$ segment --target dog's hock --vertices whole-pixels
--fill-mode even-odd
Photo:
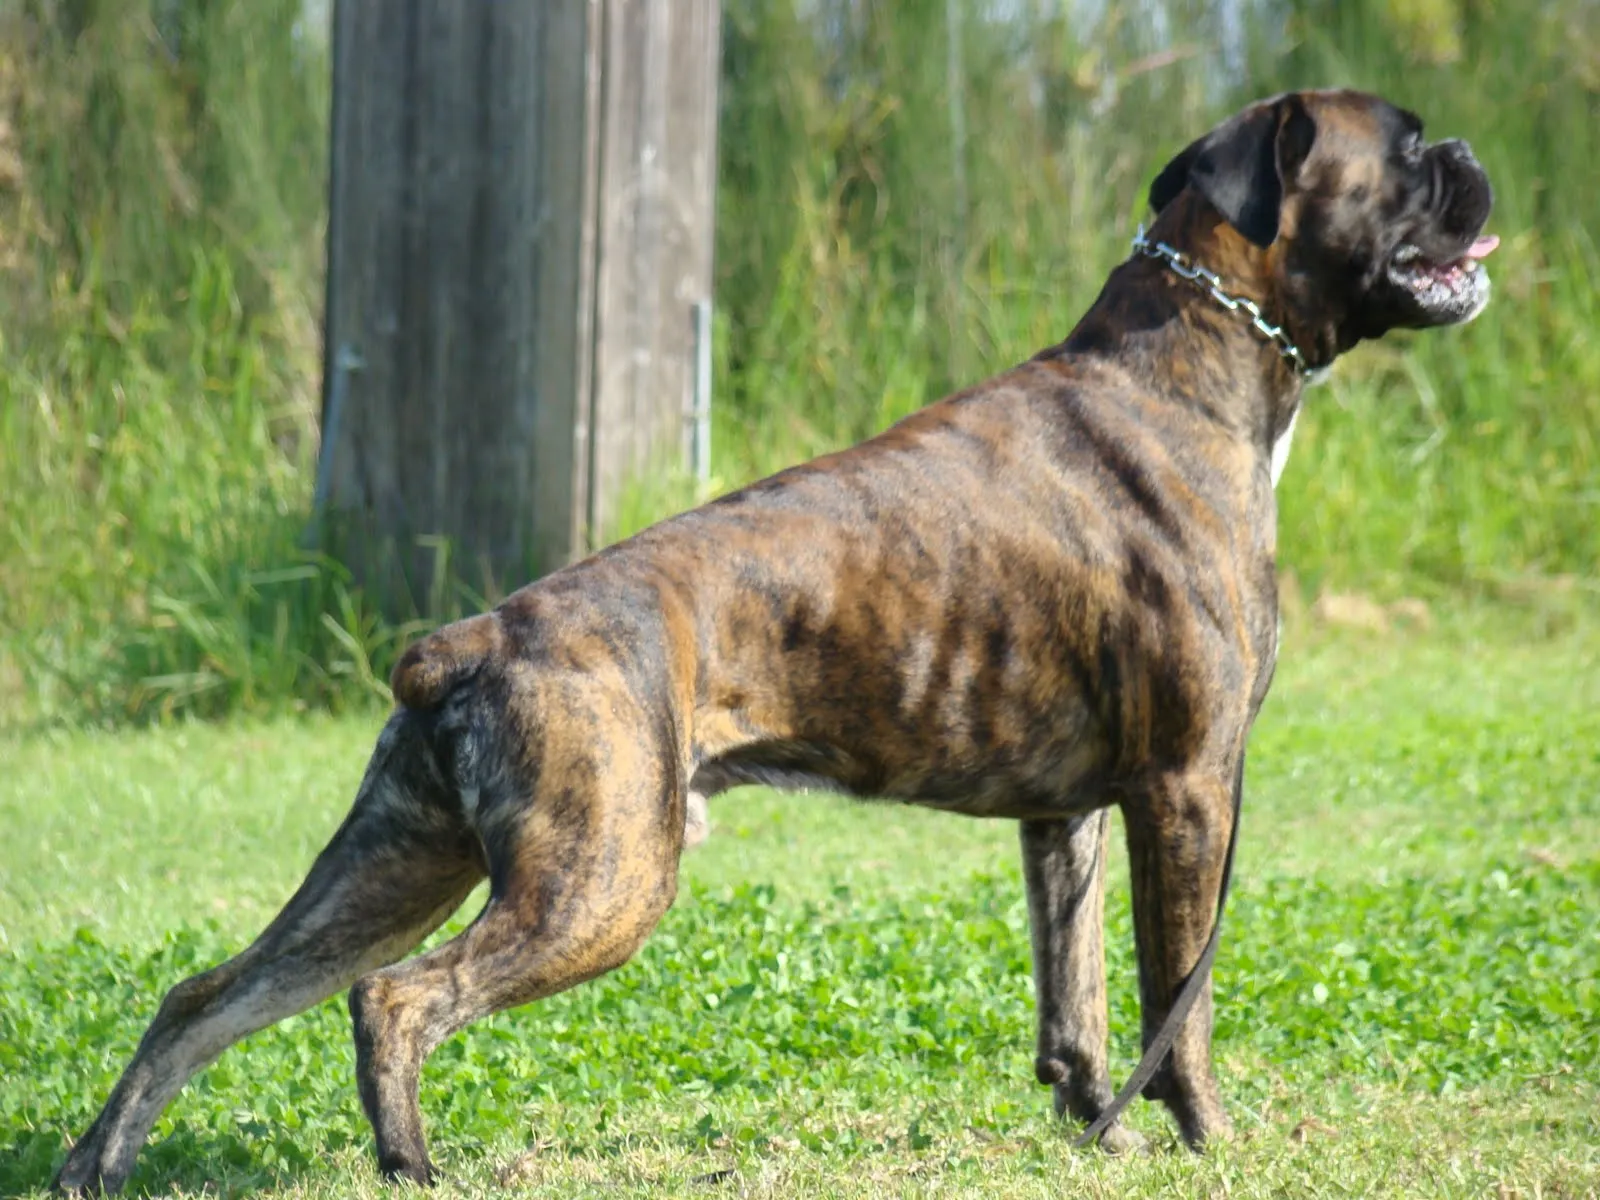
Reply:
[[[492,612],[447,625],[408,648],[396,665],[391,678],[391,687],[396,703],[414,709],[430,708],[441,702],[457,684],[475,672],[485,660],[502,647],[504,636],[498,617]]]

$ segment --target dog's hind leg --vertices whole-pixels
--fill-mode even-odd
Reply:
[[[1036,1074],[1040,1082],[1052,1086],[1057,1115],[1068,1112],[1081,1121],[1092,1122],[1113,1098],[1108,1062],[1107,1002],[1103,938],[1105,871],[1110,811],[1105,810],[1070,819],[1022,821],[1020,831],[1029,908],[1038,1020]],[[1109,1152],[1120,1153],[1140,1146],[1144,1139],[1116,1121],[1102,1133],[1099,1144]]]
[[[1154,1041],[1189,974],[1198,967],[1218,914],[1218,899],[1229,851],[1235,784],[1234,775],[1198,772],[1166,776],[1123,802],[1133,890],[1133,908],[1139,964],[1143,1041],[1147,1048]],[[1210,1140],[1228,1136],[1231,1129],[1211,1066],[1212,992],[1209,970],[1200,992],[1144,1095],[1164,1102],[1176,1118],[1185,1141],[1196,1150]]]
[[[607,740],[604,721],[568,718],[589,745],[569,755],[542,746],[537,781],[525,780],[523,795],[485,798],[479,821],[490,863],[491,896],[482,913],[463,933],[427,954],[365,975],[349,992],[361,1099],[375,1130],[379,1168],[385,1175],[427,1184],[433,1180],[418,1102],[419,1075],[424,1061],[439,1044],[469,1023],[498,1011],[546,997],[622,965],[643,942],[674,898],[684,827],[683,787],[672,765],[622,743],[638,725],[616,718],[609,727],[630,733]]]
[[[165,998],[130,1063],[95,1122],[73,1148],[58,1173],[54,1187],[66,1192],[121,1189],[157,1116],[190,1077],[241,1038],[311,1006],[350,985],[361,973],[401,957],[454,911],[485,873],[480,845],[457,813],[412,794],[386,767],[400,717],[386,731],[353,808],[288,904],[251,946],[222,965],[176,984]]]

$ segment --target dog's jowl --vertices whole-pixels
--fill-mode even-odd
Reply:
[[[1304,379],[1364,338],[1471,319],[1488,301],[1490,183],[1464,142],[1425,142],[1419,118],[1368,94],[1331,91],[1288,94],[1252,106],[1187,147],[1154,180],[1152,225],[1066,340],[1000,376],[927,408],[858,447],[799,466],[678,517],[515,593],[494,611],[441,629],[406,652],[392,678],[396,701],[350,813],[281,915],[238,957],[172,988],[100,1116],[67,1156],[56,1183],[65,1190],[122,1186],[157,1115],[193,1073],[242,1037],[349,987],[359,1087],[385,1174],[431,1179],[417,1077],[431,1050],[471,1021],[592,979],[629,959],[673,901],[690,800],[745,782],[822,787],[1020,823],[1038,999],[1037,1073],[1065,1112],[1115,1150],[1136,1140],[1117,1120],[1108,1068],[1101,922],[1109,805],[1122,809],[1130,853],[1146,1063],[1133,1082],[1167,1105],[1191,1146],[1229,1130],[1210,1062],[1210,969],[1248,735],[1273,673],[1276,650],[1274,452],[1294,424]],[[401,961],[487,875],[491,898],[469,929],[427,954]]]

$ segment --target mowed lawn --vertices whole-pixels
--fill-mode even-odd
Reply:
[[[1176,1147],[1165,1111],[1138,1101],[1130,1119],[1156,1141],[1155,1153],[1123,1161],[1071,1150],[1032,1074],[1033,1010],[1024,901],[1013,827],[830,798],[741,791],[713,801],[714,839],[685,860],[681,898],[638,958],[604,980],[475,1026],[434,1055],[422,1099],[445,1195],[1430,1196],[1550,1197],[1600,1195],[1600,634],[1581,625],[1552,634],[1481,611],[1426,635],[1332,633],[1295,623],[1252,747],[1237,882],[1217,970],[1217,1060],[1237,1139],[1198,1158]],[[348,806],[382,714],[107,734],[41,733],[0,743],[0,1196],[37,1192],[106,1095],[167,986],[239,949],[284,899]],[[378,1195],[342,997],[247,1041],[193,1081],[160,1121],[130,1186],[158,1194]],[[1114,1073],[1123,1078],[1136,1058],[1137,1018],[1126,873],[1117,853],[1108,910]]]

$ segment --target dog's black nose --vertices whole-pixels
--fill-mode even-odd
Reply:
[[[1493,206],[1493,190],[1487,174],[1468,143],[1457,138],[1436,143],[1427,151],[1428,175],[1425,197],[1425,207],[1436,215],[1440,233],[1448,239],[1459,240],[1474,237],[1483,227]]]
[[[1481,172],[1482,168],[1468,143],[1460,139],[1447,139],[1436,144],[1435,150],[1461,166],[1476,168]]]

